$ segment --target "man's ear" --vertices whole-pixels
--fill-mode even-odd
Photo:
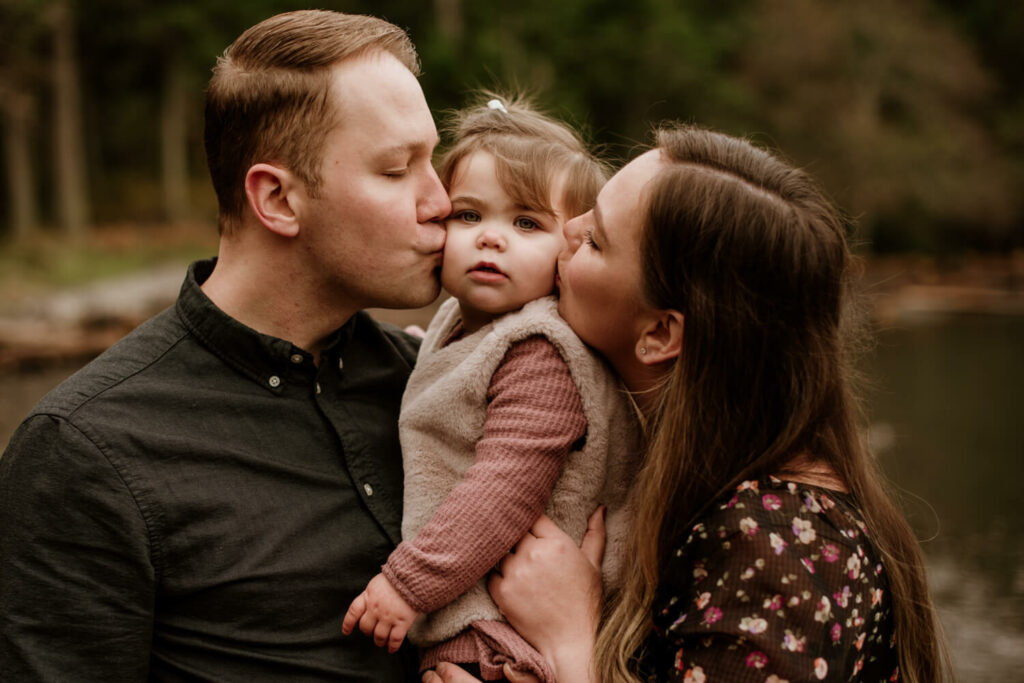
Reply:
[[[249,204],[258,220],[270,231],[284,237],[295,237],[299,231],[299,224],[296,213],[297,191],[303,186],[289,170],[271,164],[257,163],[248,169],[245,179],[245,190]]]
[[[647,365],[654,365],[677,358],[681,352],[684,329],[684,315],[672,308],[653,312],[650,322],[643,329],[635,347],[635,353],[638,360]]]

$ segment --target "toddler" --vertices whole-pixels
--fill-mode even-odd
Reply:
[[[421,670],[445,660],[462,664],[485,680],[500,680],[504,663],[549,681],[554,679],[548,663],[504,621],[487,593],[484,577],[545,512],[578,542],[583,536],[589,516],[600,503],[608,506],[608,544],[603,568],[606,584],[615,582],[625,521],[626,488],[636,464],[638,425],[630,402],[602,360],[585,346],[558,315],[554,296],[558,256],[566,247],[563,222],[590,209],[606,177],[605,169],[570,128],[539,113],[523,101],[494,101],[464,111],[455,118],[453,145],[443,158],[439,174],[452,199],[440,282],[452,298],[444,302],[430,324],[403,399],[399,425],[405,469],[403,541],[349,609],[342,629],[349,634],[356,625],[395,652],[406,635],[421,648]]]

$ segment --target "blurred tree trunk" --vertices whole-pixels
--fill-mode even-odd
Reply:
[[[444,38],[456,42],[460,40],[463,32],[463,25],[461,7],[461,0],[434,0],[438,26],[441,34]]]
[[[4,132],[6,155],[6,163],[10,201],[10,216],[13,233],[16,238],[22,238],[35,233],[38,227],[36,211],[34,177],[30,147],[30,132],[33,109],[31,96],[17,89],[0,87],[0,99],[2,103],[5,122]]]
[[[187,125],[187,107],[188,95],[185,85],[185,78],[182,65],[175,54],[165,60],[164,77],[161,112],[161,139],[162,185],[165,218],[172,223],[181,222],[188,219],[190,214]]]
[[[80,238],[84,233],[89,220],[89,212],[85,166],[81,108],[77,66],[74,19],[68,0],[57,0],[51,7],[54,52],[53,61],[55,155],[54,159],[57,178],[57,197],[59,222],[66,233],[74,238]]]

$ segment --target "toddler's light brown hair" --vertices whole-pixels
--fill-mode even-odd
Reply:
[[[523,96],[505,97],[483,92],[479,103],[456,112],[444,128],[444,132],[451,142],[440,163],[439,176],[445,187],[450,188],[460,161],[477,152],[487,152],[494,157],[498,181],[508,196],[518,204],[554,215],[551,190],[553,184],[563,180],[562,205],[566,212],[565,221],[591,209],[601,188],[609,176],[609,167],[593,153],[576,130],[538,110]]]

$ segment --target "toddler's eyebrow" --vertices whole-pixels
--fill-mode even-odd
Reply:
[[[450,197],[450,202],[453,204],[457,203],[474,207],[480,207],[483,203],[481,199],[471,195],[458,195]]]
[[[542,214],[554,218],[558,218],[553,210],[548,210],[543,208],[521,204],[516,204],[515,207],[518,210]]]

